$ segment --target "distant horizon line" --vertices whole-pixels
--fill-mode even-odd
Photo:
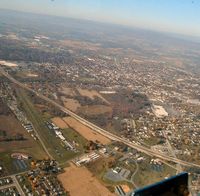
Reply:
[[[95,23],[108,24],[109,24],[126,28],[130,29],[130,30],[135,28],[136,29],[153,32],[157,33],[166,34],[169,36],[171,36],[182,39],[186,39],[189,41],[193,41],[200,42],[200,36],[188,34],[182,34],[178,32],[167,31],[163,31],[158,29],[147,28],[139,26],[134,25],[130,25],[119,23],[104,21],[88,19],[89,18],[82,18],[69,16],[61,15],[50,14],[46,13],[42,13],[27,11],[17,10],[4,8],[0,8],[0,10],[8,11],[12,12],[16,12],[20,13],[29,14],[45,16],[54,17],[62,18],[66,18],[74,20],[81,20]],[[177,37],[178,36],[180,37]]]

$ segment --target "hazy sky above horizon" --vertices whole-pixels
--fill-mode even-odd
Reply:
[[[88,19],[96,21],[108,22],[151,29],[184,34],[192,35],[200,37],[200,0],[0,0],[0,8],[16,10],[37,13],[48,14],[52,15],[65,16],[77,18]]]

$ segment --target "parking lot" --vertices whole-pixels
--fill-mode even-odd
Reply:
[[[27,169],[27,165],[25,161],[23,160],[14,160],[13,163],[17,170],[18,171],[25,171]]]

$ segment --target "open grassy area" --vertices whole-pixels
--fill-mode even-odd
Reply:
[[[77,132],[70,128],[65,128],[67,129],[63,129],[62,134],[63,132],[64,137],[68,139],[67,140],[71,141],[75,141],[77,143],[77,147],[76,148],[81,152],[85,151],[84,150],[84,146],[87,144],[87,140],[84,138],[79,134]]]
[[[99,141],[99,143],[106,145],[107,144],[111,142],[108,138],[96,132],[90,128],[84,125],[75,119],[71,117],[66,117],[62,119],[70,126],[68,127],[70,127],[77,131],[81,136],[88,140],[90,140],[94,142]]]
[[[134,162],[132,163],[127,164],[124,162],[119,162],[118,161],[117,166],[120,167],[127,169],[131,171],[131,173],[134,173],[136,169],[137,168],[135,163]]]
[[[148,146],[158,145],[159,144],[161,140],[160,139],[155,137],[150,137],[152,138],[146,139],[144,140],[143,144],[146,144]]]
[[[9,153],[7,152],[3,152],[1,153],[0,154],[1,165],[2,163],[3,167],[6,171],[5,173],[7,174],[5,175],[11,174],[16,172],[16,169],[13,167],[12,163],[12,159]]]
[[[31,168],[28,166],[30,166],[29,161],[25,161],[27,165],[27,168],[23,170],[21,170],[17,169],[14,163],[14,159],[12,158],[11,158],[10,154],[11,156],[11,152],[1,152],[0,155],[0,160],[1,164],[3,167],[5,171],[4,172],[5,175],[15,174],[21,172],[25,171]]]
[[[151,166],[150,166],[149,162],[145,161],[139,164],[139,169],[137,173],[134,178],[134,181],[137,186],[140,187],[146,186],[146,185],[154,183],[164,179],[164,178],[168,176],[168,177],[176,174],[176,170],[166,165],[163,165],[163,169],[162,172],[160,172],[152,170]]]
[[[87,168],[98,178],[102,180],[103,180],[103,177],[108,168],[108,164],[110,160],[111,161],[113,160],[110,158],[101,158],[97,160],[98,161],[92,162],[87,164]]]
[[[131,189],[133,188],[133,184],[132,183],[128,181],[124,181],[116,182],[110,180],[104,177],[106,173],[110,168],[111,165],[113,165],[109,163],[112,163],[114,160],[113,156],[108,158],[101,158],[94,162],[87,164],[87,167],[92,173],[100,182],[104,184],[104,186],[108,188],[111,192],[115,192],[115,188],[114,187],[118,185],[126,185]]]
[[[55,159],[59,162],[62,163],[76,156],[76,153],[66,150],[61,143],[60,139],[58,139],[54,133],[48,129],[45,123],[45,119],[46,120],[39,111],[37,111],[32,102],[31,99],[23,89],[17,89],[18,100],[20,103],[20,105],[26,114],[29,119],[33,124],[38,133],[46,147],[48,151],[52,156]]]

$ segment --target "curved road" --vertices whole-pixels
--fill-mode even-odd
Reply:
[[[141,145],[138,145],[131,142],[128,139],[122,138],[99,127],[92,123],[86,120],[74,113],[67,109],[61,105],[52,100],[45,96],[35,91],[28,87],[24,84],[18,81],[11,76],[1,68],[0,67],[0,72],[7,78],[14,83],[23,88],[35,94],[42,99],[50,103],[65,113],[69,115],[81,123],[110,139],[115,141],[119,141],[125,144],[130,147],[135,149],[148,155],[157,157],[158,158],[168,161],[172,161],[172,162],[186,166],[192,167],[196,167],[200,168],[200,165],[194,163],[188,162],[178,159],[175,157],[173,157],[157,152],[150,149]]]

